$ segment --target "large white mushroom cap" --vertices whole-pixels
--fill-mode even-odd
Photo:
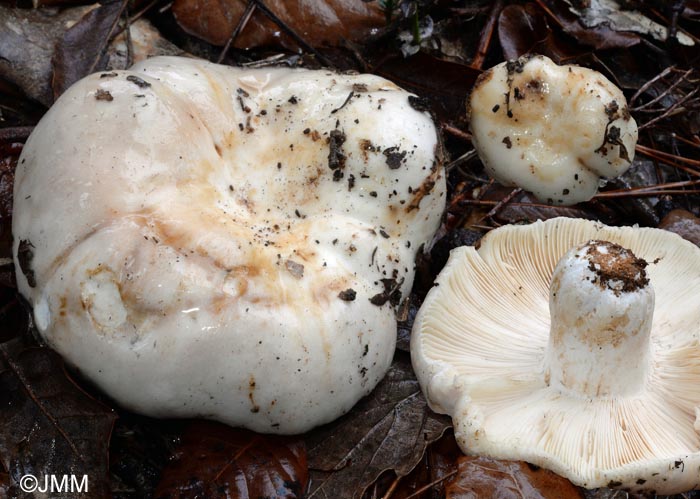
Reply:
[[[243,70],[185,58],[154,58],[127,70],[96,74],[81,80],[60,98],[36,128],[23,151],[16,174],[13,230],[19,290],[33,306],[36,327],[49,344],[117,401],[133,410],[155,416],[206,417],[264,432],[297,433],[342,415],[381,379],[392,360],[396,330],[394,306],[411,288],[415,252],[436,231],[444,204],[445,187],[435,127],[428,113],[413,108],[414,97],[378,76],[286,69]]]
[[[558,218],[525,226],[505,226],[485,235],[479,247],[456,248],[419,311],[412,334],[411,349],[414,368],[432,409],[452,416],[458,443],[465,453],[526,461],[546,467],[585,487],[618,487],[668,494],[700,487],[700,249],[672,233],[657,229],[607,226],[584,220]]]
[[[601,74],[591,69],[570,65],[558,66],[547,57],[537,55],[501,63],[480,76],[471,94],[469,102],[470,125],[473,143],[489,174],[504,185],[518,186],[533,193],[538,199],[553,204],[573,204],[591,199],[597,192],[601,180],[617,177],[628,169],[634,157],[638,133],[636,122],[630,115],[625,97],[621,90]]]

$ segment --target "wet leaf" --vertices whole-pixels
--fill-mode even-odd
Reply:
[[[114,428],[110,444],[110,458],[111,486],[114,499],[138,499],[152,496],[160,479],[161,473],[170,458],[179,446],[182,429],[187,423],[179,420],[159,420],[133,414],[122,411]]]
[[[551,30],[544,11],[534,3],[528,3],[524,5],[508,5],[500,13],[498,23],[498,35],[505,60],[516,59],[522,55],[530,53],[535,53],[547,56],[559,63],[576,55],[576,50]]]
[[[454,62],[441,59],[420,51],[419,53],[407,59],[400,56],[394,56],[387,59],[379,66],[374,69],[377,74],[393,81],[402,87],[426,99],[430,108],[437,113],[438,117],[446,121],[457,121],[465,119],[466,109],[466,98],[472,86],[481,72],[468,66]]]
[[[390,369],[386,376],[369,396],[359,402],[350,413],[337,421],[308,434],[306,438],[311,476],[307,498],[339,498],[360,497],[367,486],[376,480],[384,471],[391,470],[399,476],[407,475],[421,459],[427,446],[440,437],[451,424],[448,417],[435,414],[428,408],[412,369],[408,355],[398,352]]]
[[[90,11],[64,33],[57,43],[54,55],[52,60],[53,74],[51,83],[54,99],[61,95],[67,88],[80,79],[89,74],[107,68],[108,58],[106,51],[108,44],[126,4],[126,0],[102,5]]]
[[[500,461],[483,457],[463,456],[458,459],[458,473],[445,484],[446,499],[463,499],[486,498],[511,499],[559,499],[563,498],[572,499],[583,498],[582,494],[572,483],[548,470],[537,467],[521,461]]]
[[[182,444],[164,470],[155,494],[158,499],[200,497],[210,499],[224,498],[229,499],[253,499],[269,497],[292,499],[302,497],[308,478],[305,447],[299,438],[261,435],[246,430],[234,429],[218,423],[195,421],[182,434]]]
[[[601,218],[599,214],[580,206],[567,207],[559,206],[549,206],[542,203],[525,192],[518,198],[516,202],[510,203],[503,207],[494,217],[501,223],[513,223],[532,222],[538,220],[545,220],[557,217],[580,218],[593,220]]]
[[[20,492],[18,484],[23,475],[32,474],[42,482],[45,475],[75,475],[80,480],[85,474],[88,478],[88,492],[72,494],[73,499],[102,499],[109,497],[108,466],[108,442],[115,416],[113,412],[81,391],[65,373],[62,362],[57,354],[46,348],[24,348],[18,340],[0,345],[0,457],[11,478],[11,497],[28,498],[33,496]]]
[[[343,39],[362,41],[372,29],[382,27],[385,23],[384,14],[378,2],[367,2],[356,0],[268,0],[264,3],[274,14],[313,47],[338,45]],[[222,0],[218,2],[210,2],[206,0],[174,0],[173,12],[178,22],[185,31],[215,45],[224,45],[236,27],[246,7],[247,0]],[[295,51],[299,46],[290,38],[281,32],[280,27],[259,11],[255,11],[233,45],[240,48],[250,48],[280,44]]]
[[[578,15],[581,23],[588,28],[596,28],[600,26],[604,26],[618,32],[630,32],[648,35],[659,41],[666,41],[668,34],[667,28],[650,19],[636,10],[622,8],[623,3],[616,0],[587,0],[585,8],[578,8],[570,2],[570,10]],[[676,35],[679,43],[688,46],[692,46],[696,44],[692,38],[680,32]]]
[[[639,35],[632,33],[615,31],[604,24],[588,28],[583,26],[576,15],[569,10],[569,6],[565,0],[540,0],[539,3],[547,7],[548,11],[563,30],[575,39],[578,43],[592,47],[598,50],[602,50],[616,48],[627,48],[639,43],[640,39]]]
[[[659,228],[673,232],[700,247],[700,218],[685,210],[677,209],[668,213],[659,224]]]

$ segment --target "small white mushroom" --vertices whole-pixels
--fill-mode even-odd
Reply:
[[[615,178],[626,171],[633,161],[638,133],[636,123],[630,115],[623,92],[600,73],[590,69],[572,65],[558,66],[545,56],[528,56],[502,63],[483,73],[477,81],[469,100],[469,112],[473,143],[489,174],[504,185],[520,187],[531,192],[539,199],[551,204],[568,205],[589,200],[596,194],[601,180]]]
[[[249,70],[220,66],[196,59],[153,58],[125,71],[104,72],[87,77],[70,88],[39,123],[24,148],[16,173],[13,233],[19,290],[33,306],[38,331],[50,345],[124,407],[154,416],[210,418],[264,432],[297,433],[333,419],[347,411],[383,377],[392,359],[396,336],[395,305],[412,287],[415,251],[436,231],[445,202],[445,186],[435,125],[427,113],[413,107],[416,98],[379,76],[273,68]]]
[[[488,233],[478,247],[456,248],[416,317],[411,342],[412,361],[420,383],[432,409],[452,416],[458,443],[465,453],[525,461],[550,469],[585,488],[606,486],[669,494],[700,487],[700,442],[698,412],[700,408],[700,249],[675,235],[659,229],[609,227],[589,221],[559,218],[526,226],[507,226]]]

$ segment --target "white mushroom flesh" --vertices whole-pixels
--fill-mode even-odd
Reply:
[[[517,186],[531,192],[539,199],[551,204],[568,205],[589,200],[597,193],[601,180],[617,177],[626,171],[633,161],[638,132],[635,120],[631,117],[622,91],[600,73],[590,69],[571,65],[559,66],[544,56],[525,57],[502,63],[485,72],[476,83],[469,100],[470,125],[473,143],[489,174],[504,185]]]
[[[553,271],[550,287],[550,312],[551,324],[545,375],[545,382],[566,391],[590,397],[635,395],[645,386],[649,372],[650,336],[654,305],[654,292],[645,271],[646,262],[635,257],[631,251],[605,241],[591,241],[573,248],[563,256]],[[616,374],[611,376],[609,366],[615,366]]]
[[[546,467],[585,487],[618,487],[669,494],[700,486],[700,438],[696,416],[700,401],[700,249],[675,235],[658,229],[608,227],[584,220],[555,219],[526,226],[507,226],[488,233],[478,250],[468,246],[454,250],[416,318],[411,341],[412,361],[425,395],[434,410],[452,415],[458,443],[465,453],[526,461]]]
[[[185,58],[154,58],[127,70],[96,74],[79,81],[59,99],[36,128],[23,151],[16,174],[13,232],[19,289],[32,305],[40,334],[73,365],[129,409],[155,416],[206,417],[264,432],[295,433],[328,421],[346,412],[382,378],[392,360],[396,331],[394,304],[412,288],[415,252],[436,230],[446,199],[436,128],[428,113],[412,108],[413,97],[390,82],[376,76],[287,69],[238,69]]]

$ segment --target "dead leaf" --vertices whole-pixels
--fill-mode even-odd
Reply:
[[[375,73],[397,83],[401,87],[417,94],[422,98],[428,99],[426,107],[434,111],[443,121],[464,121],[466,113],[466,96],[481,72],[466,65],[438,58],[423,52],[420,52],[406,60],[401,56],[392,56],[386,59],[374,69]]]
[[[55,44],[66,30],[66,26],[78,21],[92,7],[80,7],[59,12],[55,9],[30,10],[9,8],[0,4],[0,19],[4,20],[0,25],[0,76],[20,87],[26,95],[48,106],[53,102],[53,94],[50,86],[51,62]]]
[[[91,10],[65,32],[58,42],[52,60],[53,71],[51,85],[53,92],[54,99],[58,98],[67,88],[80,79],[87,75],[107,68],[108,58],[106,50],[118,22],[127,4],[126,0],[105,4]]]
[[[313,47],[338,45],[343,39],[354,41],[362,41],[373,28],[379,28],[385,25],[384,13],[378,2],[368,2],[357,0],[269,0],[264,3],[274,14]],[[173,13],[181,27],[187,32],[212,44],[221,46],[225,44],[236,27],[246,7],[247,0],[221,0],[217,2],[211,2],[207,0],[174,0]],[[298,45],[290,38],[281,32],[280,28],[261,12],[256,9],[233,45],[240,48],[251,48],[273,45],[281,45],[291,50],[298,50]]]
[[[675,209],[668,213],[659,224],[659,228],[673,232],[700,247],[700,218],[685,210],[679,209]]]
[[[583,495],[570,481],[557,475],[552,472],[521,461],[501,461],[483,457],[463,456],[458,459],[458,472],[456,476],[450,479],[445,485],[446,499],[467,499],[488,498],[511,499],[583,499]]]
[[[91,398],[78,388],[66,374],[60,356],[46,348],[26,348],[17,340],[0,345],[0,453],[0,457],[11,478],[10,497],[27,498],[34,496],[20,492],[18,484],[22,476],[32,473],[43,485],[44,475],[74,475],[80,480],[85,474],[88,478],[88,492],[71,494],[72,499],[102,499],[109,497],[108,456],[107,452],[110,434],[115,418],[113,411]]]
[[[505,60],[516,59],[522,55],[530,53],[541,54],[551,58],[559,64],[577,54],[574,48],[550,29],[545,13],[537,4],[531,2],[524,5],[508,5],[500,13],[498,23],[498,34]]]
[[[538,4],[545,6],[548,13],[551,14],[556,21],[566,33],[574,38],[578,43],[593,47],[598,50],[618,48],[628,48],[639,43],[640,39],[639,35],[632,33],[616,31],[603,24],[593,27],[587,28],[581,25],[576,15],[569,10],[569,5],[563,0],[538,0]]]
[[[3,259],[11,258],[12,254],[12,239],[11,226],[13,197],[14,173],[23,144],[12,140],[4,142],[0,139],[0,272],[2,271]],[[2,283],[2,279],[0,279],[0,286]]]
[[[307,498],[356,498],[386,470],[392,470],[399,476],[407,475],[421,459],[427,446],[440,437],[451,425],[449,417],[433,413],[428,407],[411,367],[409,356],[398,351],[389,372],[370,395],[358,403],[349,414],[333,423],[309,433],[306,438],[311,474]]]
[[[581,23],[588,28],[596,28],[600,26],[604,26],[617,32],[630,32],[648,35],[659,41],[666,41],[668,34],[667,28],[653,21],[638,11],[623,9],[620,3],[615,0],[587,0],[585,8],[576,8],[569,0],[565,0],[569,5],[572,12],[579,16]],[[675,35],[680,45],[695,46],[695,41],[684,33],[679,32]]]
[[[305,447],[299,438],[263,435],[244,430],[231,428],[222,424],[203,421],[195,421],[183,432],[181,445],[163,472],[154,497],[161,499],[180,499],[198,497],[210,499],[224,498],[229,499],[254,499],[268,497],[293,499],[302,497],[308,478]]]

